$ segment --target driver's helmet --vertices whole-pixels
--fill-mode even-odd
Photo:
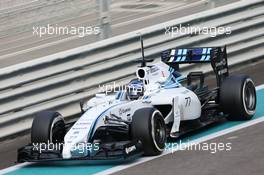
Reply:
[[[126,90],[127,92],[128,98],[131,100],[136,100],[143,96],[144,94],[144,87],[143,82],[137,79],[133,79],[135,80],[131,80],[127,86]]]

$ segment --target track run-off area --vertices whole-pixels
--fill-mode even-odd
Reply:
[[[0,169],[0,174],[13,175],[36,175],[34,174],[43,175],[55,175],[59,174],[70,175],[74,174],[77,175],[104,174],[108,174],[116,172],[154,159],[159,158],[165,155],[171,154],[171,150],[166,150],[162,155],[154,157],[143,157],[131,162],[120,163],[110,164],[101,164],[97,162],[87,161],[65,161],[61,162],[41,163],[24,163],[20,164],[1,170]],[[248,121],[234,122],[229,121],[221,122],[205,128],[183,138],[181,140],[182,143],[201,143],[238,130],[251,126],[264,121],[264,85],[259,85],[261,86],[257,86],[257,103],[256,114],[252,119]]]

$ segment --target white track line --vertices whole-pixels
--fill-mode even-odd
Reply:
[[[194,143],[196,144],[210,140],[220,136],[222,136],[235,131],[254,125],[264,121],[264,116],[262,116],[260,117],[232,127],[230,128],[225,129],[221,131],[216,132],[192,141],[188,142],[189,144],[187,145],[193,145],[190,143]],[[119,165],[101,172],[94,174],[97,175],[102,175],[111,174],[137,165],[154,159],[170,154],[171,154],[171,151],[169,149],[162,154],[158,156],[148,157],[144,157],[139,159],[128,165]],[[1,170],[0,171],[0,175],[2,175],[21,168],[31,164],[33,163],[23,163],[21,164],[15,165],[5,169]],[[256,87],[256,90],[264,89],[264,84]],[[177,149],[174,150],[177,151]]]
[[[258,86],[257,85],[256,90],[264,89],[264,84]]]
[[[2,170],[0,170],[0,175],[2,175],[16,170],[29,165],[33,163],[30,162],[26,162],[24,163],[23,163],[9,167]]]

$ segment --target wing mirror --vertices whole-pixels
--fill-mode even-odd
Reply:
[[[88,109],[86,101],[83,99],[82,99],[79,104],[80,106],[81,112],[82,114],[86,112],[85,111],[87,110],[87,107]]]

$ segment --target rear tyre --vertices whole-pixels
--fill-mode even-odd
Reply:
[[[234,76],[230,76],[225,79],[222,83],[219,96],[220,98],[220,107],[223,112],[228,115],[227,119],[230,120],[235,121],[248,120],[252,118],[255,113],[256,107],[256,92],[254,84],[251,78],[245,75],[238,75]]]
[[[65,133],[66,133],[64,120],[60,113],[51,111],[43,111],[37,113],[33,121],[31,129],[31,142],[34,143],[48,143],[46,142],[53,143],[59,143],[63,142],[64,137]]]
[[[152,156],[161,154],[163,151],[165,147],[166,139],[166,126],[164,120],[164,119],[159,111],[153,108],[144,108],[137,110],[134,114],[132,118],[131,131],[132,137],[133,139],[141,141],[143,146],[144,154],[144,155],[148,156]]]

